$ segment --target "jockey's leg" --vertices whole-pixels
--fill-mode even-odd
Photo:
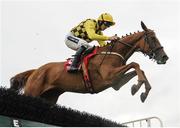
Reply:
[[[65,43],[67,47],[73,50],[78,51],[76,50],[80,47],[79,46],[78,44],[80,39],[74,36],[73,35],[72,33],[68,33],[65,39]]]
[[[69,33],[66,37],[65,42],[68,47],[76,51],[77,51],[75,55],[71,66],[69,70],[67,71],[70,72],[74,72],[78,71],[78,64],[80,60],[81,56],[81,55],[86,49],[91,47],[86,41],[80,38],[76,37],[71,33]]]
[[[82,45],[77,51],[75,55],[74,54],[74,58],[70,68],[68,71],[69,72],[74,72],[78,71],[78,63],[79,63],[81,58],[81,54],[86,50],[86,47]]]

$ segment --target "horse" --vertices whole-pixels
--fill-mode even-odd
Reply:
[[[10,88],[17,91],[24,90],[24,95],[35,97],[39,97],[43,98],[53,104],[56,104],[59,96],[65,92],[88,93],[98,93],[106,89],[111,87],[115,90],[118,90],[134,77],[137,75],[137,84],[134,84],[131,88],[131,94],[134,96],[143,84],[145,85],[145,92],[142,92],[140,96],[141,101],[144,103],[151,89],[151,86],[146,76],[144,71],[141,69],[139,63],[133,62],[126,64],[127,60],[136,52],[140,52],[152,59],[158,64],[166,64],[168,57],[158,39],[154,31],[147,28],[145,24],[141,20],[141,26],[143,31],[134,32],[133,34],[127,35],[116,40],[112,41],[105,46],[101,47],[96,46],[97,52],[89,61],[88,66],[88,70],[93,89],[93,92],[90,92],[86,86],[83,78],[82,71],[75,73],[70,73],[66,71],[64,66],[65,62],[54,62],[48,63],[36,69],[29,70],[16,75],[10,79]],[[133,71],[129,71],[130,69],[134,69]]]

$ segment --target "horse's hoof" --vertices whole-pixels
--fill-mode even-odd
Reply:
[[[137,85],[134,84],[131,88],[131,94],[134,95],[135,95],[135,94],[138,90]]]
[[[141,96],[140,97],[143,104],[145,100],[146,100],[147,96],[145,93],[141,93]]]

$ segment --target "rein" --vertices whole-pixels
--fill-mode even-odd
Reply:
[[[104,60],[107,55],[115,55],[121,58],[122,59],[124,64],[125,64],[129,57],[137,50],[136,48],[137,44],[140,39],[144,38],[144,49],[143,47],[142,52],[144,51],[146,43],[150,45],[149,46],[151,50],[146,53],[143,54],[147,54],[151,56],[151,58],[154,58],[155,56],[155,52],[156,52],[163,48],[164,47],[151,48],[151,44],[150,46],[151,41],[149,41],[149,37],[148,36],[149,32],[145,31],[144,32],[140,37],[133,41],[134,42],[136,43],[134,45],[128,44],[120,40],[121,39],[116,40],[116,42],[114,41],[110,43],[113,45],[110,45],[110,50],[105,52],[104,51],[97,55],[105,55],[102,60],[100,64],[100,66],[101,66]],[[116,43],[119,43],[124,45],[130,48],[131,48],[128,52],[124,57],[119,53],[115,52],[112,52],[112,50]]]
[[[132,45],[125,43],[119,40],[118,39],[118,43],[120,43],[131,48],[134,47]]]
[[[132,42],[136,42],[134,45],[131,45],[123,42],[119,40],[118,43],[124,44],[125,45],[131,48],[129,52],[126,54],[124,58],[125,58],[125,63],[129,57],[134,53],[136,46],[137,42],[142,38],[146,35],[146,33],[142,33],[144,34],[142,35],[134,41]]]

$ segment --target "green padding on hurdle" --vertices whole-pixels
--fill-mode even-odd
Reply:
[[[56,127],[54,125],[50,125],[42,123],[31,121],[19,119],[9,117],[5,116],[1,116],[0,114],[0,127]]]

